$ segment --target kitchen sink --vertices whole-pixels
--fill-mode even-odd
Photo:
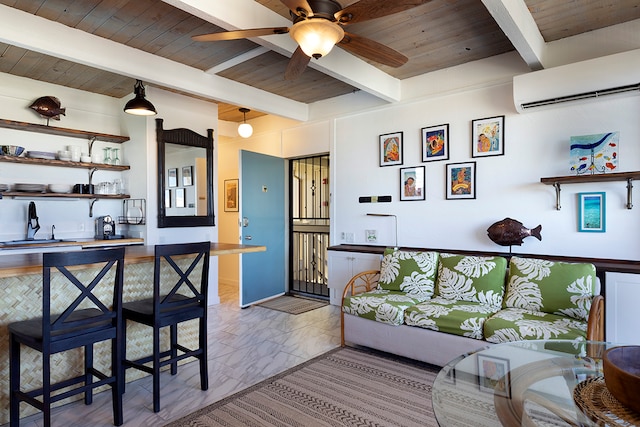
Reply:
[[[22,240],[15,240],[4,242],[0,242],[0,245],[5,246],[12,246],[31,245],[46,244],[50,243],[69,242],[75,242],[75,240],[59,239],[26,239]]]

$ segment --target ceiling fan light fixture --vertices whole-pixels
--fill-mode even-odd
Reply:
[[[129,114],[136,115],[148,116],[157,114],[156,110],[152,103],[145,98],[145,89],[141,80],[137,80],[134,87],[134,91],[135,97],[127,102],[124,108],[124,112]]]
[[[313,18],[300,21],[294,24],[291,28],[289,34],[295,40],[306,55],[317,59],[328,54],[336,43],[340,42],[344,36],[344,31],[340,25],[323,18]]]
[[[246,122],[246,113],[250,112],[250,109],[246,108],[240,108],[239,111],[243,113],[243,123],[241,123],[238,127],[238,134],[243,138],[247,138],[251,137],[253,133],[253,129],[251,125],[247,123]]]

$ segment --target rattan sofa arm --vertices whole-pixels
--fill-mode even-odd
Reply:
[[[592,301],[587,326],[587,340],[592,341],[604,341],[604,318],[605,314],[604,299],[603,295],[595,295]]]
[[[380,274],[380,270],[368,270],[359,273],[352,277],[347,284],[344,289],[342,297],[342,302],[344,302],[344,297],[351,296],[370,291],[376,288],[378,284]]]
[[[340,312],[341,318],[341,346],[345,347],[344,328],[344,312],[342,308],[344,304],[344,299],[349,296],[356,295],[362,293],[367,292],[376,288],[379,280],[380,272],[379,270],[368,270],[357,274],[350,279],[344,289],[341,301],[341,308]]]

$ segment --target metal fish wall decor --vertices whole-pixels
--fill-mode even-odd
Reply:
[[[522,223],[516,220],[510,218],[506,218],[491,225],[487,230],[489,238],[495,243],[502,246],[522,245],[523,239],[530,236],[535,236],[538,240],[542,241],[541,232],[542,225],[539,225],[532,229],[525,228]]]
[[[28,107],[32,109],[36,112],[41,116],[47,119],[47,125],[49,120],[49,119],[60,120],[60,115],[65,115],[66,108],[61,108],[61,104],[59,99],[53,96],[44,96],[37,99]]]

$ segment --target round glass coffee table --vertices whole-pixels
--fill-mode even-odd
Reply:
[[[612,397],[604,386],[601,357],[605,350],[616,344],[595,342],[577,342],[558,340],[533,340],[498,344],[455,359],[442,368],[434,382],[432,393],[433,410],[440,426],[583,426],[603,425],[606,421],[620,425],[639,425],[640,417],[624,408],[612,406],[609,401]]]

